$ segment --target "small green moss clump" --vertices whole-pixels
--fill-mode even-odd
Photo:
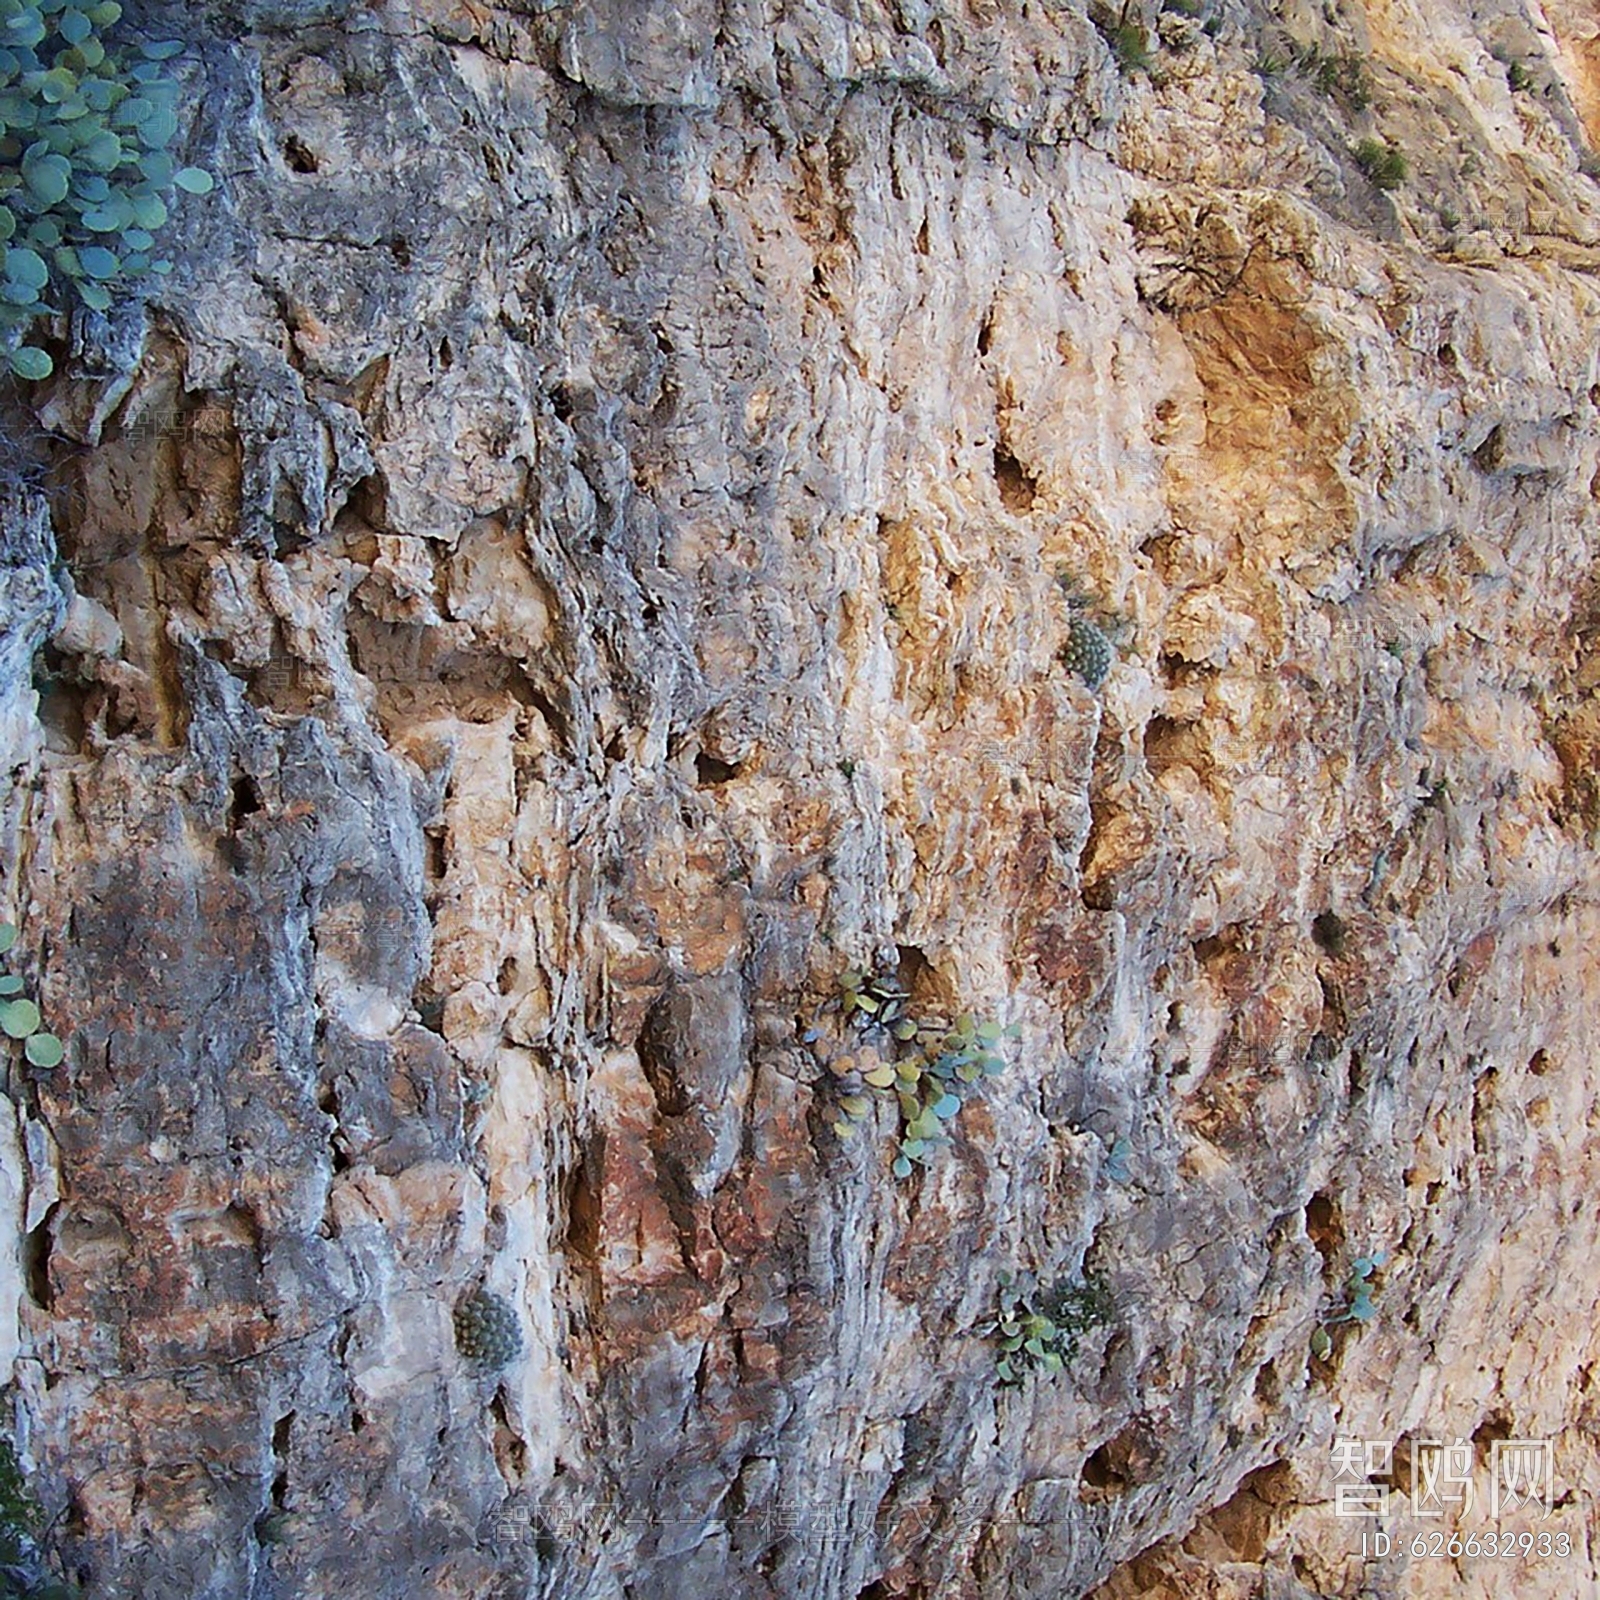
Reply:
[[[1152,61],[1145,31],[1133,22],[1123,22],[1109,29],[1104,37],[1123,75],[1136,71],[1149,71]]]
[[[1385,191],[1396,190],[1408,176],[1408,165],[1402,152],[1380,140],[1369,137],[1360,141],[1353,151],[1354,161],[1374,186]]]
[[[520,1323],[513,1307],[505,1298],[481,1287],[462,1299],[456,1307],[453,1316],[456,1344],[460,1353],[473,1364],[489,1370],[497,1370],[510,1364],[522,1353],[523,1345]]]

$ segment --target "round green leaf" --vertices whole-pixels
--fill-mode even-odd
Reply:
[[[112,296],[101,284],[81,280],[77,286],[77,293],[82,302],[96,311],[105,312],[111,307]]]
[[[158,259],[150,263],[149,271],[164,276],[172,272],[173,264],[169,259]]]
[[[214,189],[214,180],[210,174],[202,169],[194,167],[186,167],[176,171],[173,182],[181,189],[191,194],[202,195],[209,193]],[[902,1022],[895,1030],[897,1037],[908,1038],[915,1032],[915,1025]],[[900,1030],[909,1027],[909,1033]]]
[[[865,1117],[870,1113],[871,1103],[867,1096],[853,1095],[844,1098],[841,1102],[842,1107],[851,1117]]]
[[[46,216],[37,219],[29,225],[26,237],[28,244],[37,250],[51,250],[60,244],[63,236],[60,224],[53,216]]]
[[[45,261],[33,250],[25,247],[7,246],[4,253],[4,273],[7,278],[19,284],[38,290],[43,288],[48,281],[49,273]]]
[[[112,191],[109,181],[104,177],[97,174],[83,172],[75,175],[72,187],[73,195],[96,205],[107,203]]]
[[[47,31],[42,18],[36,14],[25,11],[7,21],[7,39],[12,45],[31,49],[42,41]]]
[[[7,278],[0,278],[0,301],[9,306],[35,306],[39,298],[39,290],[32,285],[17,282]]]
[[[899,1178],[904,1178],[910,1175],[913,1169],[911,1163],[903,1156],[898,1156],[893,1163],[892,1170],[895,1176]]]
[[[84,226],[94,232],[119,232],[125,225],[125,215],[110,206],[94,207],[84,211],[80,219]]]
[[[53,370],[53,361],[47,353],[34,347],[22,346],[10,352],[8,362],[11,369],[17,376],[30,381],[39,381],[49,376]]]
[[[101,0],[101,2],[90,7],[87,13],[91,21],[99,28],[106,28],[119,20],[123,11],[117,0]]]
[[[160,41],[141,44],[141,52],[148,60],[157,61],[169,59],[181,53],[185,47],[181,41]]]
[[[64,67],[55,67],[44,75],[39,85],[38,91],[41,97],[47,104],[58,105],[70,98],[77,91],[78,85],[76,76]]]
[[[81,12],[74,9],[66,11],[57,24],[57,32],[72,45],[79,45],[92,32],[92,25],[87,17]]]
[[[81,149],[81,157],[91,168],[103,173],[111,172],[121,163],[124,155],[124,146],[117,134],[109,129],[100,129]]]
[[[56,1036],[47,1032],[39,1032],[28,1038],[24,1048],[26,1057],[35,1067],[52,1068],[60,1064],[65,1055],[64,1046]]]
[[[78,256],[84,272],[91,278],[105,280],[115,277],[122,266],[116,255],[100,246],[84,246],[79,249]]]
[[[946,1094],[939,1099],[933,1107],[934,1114],[941,1119],[948,1119],[954,1116],[960,1110],[962,1102],[958,1097],[952,1094]]]
[[[78,43],[74,50],[67,53],[69,58],[66,64],[74,66],[74,70],[92,70],[99,67],[105,59],[105,48],[99,40],[92,37],[88,37]]]
[[[5,973],[0,975],[0,997],[9,997],[21,993],[24,987],[23,980],[14,974]]]
[[[24,997],[0,1005],[0,1029],[13,1038],[25,1038],[39,1029],[41,1019],[40,1013],[34,1002]],[[15,356],[23,352],[13,352],[13,364],[15,364]]]
[[[140,155],[137,160],[138,167],[146,180],[158,190],[164,188],[171,183],[175,173],[175,169],[172,157],[162,151],[151,151]],[[142,227],[158,228],[166,219],[166,212],[158,194],[135,195],[136,216]],[[142,200],[154,201],[160,213],[152,219],[139,213],[138,206]]]
[[[7,952],[13,947],[18,936],[18,929],[16,925],[8,922],[0,922],[0,954]]]
[[[896,1075],[894,1067],[890,1064],[885,1063],[868,1071],[863,1075],[866,1082],[875,1088],[886,1089],[893,1085]]]
[[[81,86],[81,92],[86,103],[92,110],[102,113],[109,111],[126,96],[127,90],[120,84],[110,79],[96,77],[84,81]]]
[[[152,248],[154,241],[152,235],[142,229],[134,228],[125,228],[122,235],[122,241],[125,247],[130,247],[137,252],[147,252]]]
[[[65,199],[69,189],[72,167],[63,155],[51,152],[24,164],[23,175],[29,190],[40,203],[46,206],[53,206]]]
[[[112,120],[115,127],[135,127],[142,123],[154,112],[155,108],[151,101],[142,96],[133,96],[123,102],[117,107]]]
[[[140,141],[146,149],[160,148],[170,142],[177,132],[177,118],[171,110],[165,107],[158,107],[136,130]]]

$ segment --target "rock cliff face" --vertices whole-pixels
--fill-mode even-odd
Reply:
[[[56,1070],[11,1066],[0,1314],[19,1448],[89,1596],[690,1598],[1578,1595],[1600,1580],[1590,1504],[1600,1485],[1600,1108],[1597,863],[1600,228],[1600,26],[1579,0],[1180,6],[1097,15],[1045,0],[240,1],[182,13],[193,158],[223,179],[181,222],[180,272],[149,307],[72,333],[63,377],[8,403],[42,470],[6,490],[0,683],[0,863],[27,980],[69,1051]],[[929,1165],[896,1179],[892,1098],[841,1139],[841,1095],[896,1048],[838,1010],[844,969],[898,977],[912,1015],[1018,1025]],[[1109,1300],[1061,1374],[1000,1386],[991,1324],[1001,1271],[1102,1286]],[[1463,1441],[1478,1502],[1453,1522],[1336,1516],[1335,1440],[1394,1447],[1364,1463],[1408,1506],[1431,1441]],[[513,1310],[522,1353],[499,1371],[457,1351],[452,1312],[480,1288]],[[1412,1535],[1448,1526],[1564,1534],[1567,1555],[1413,1556]],[[1519,1439],[1551,1446],[1549,1514],[1490,1515],[1491,1481]],[[1098,692],[1057,656],[1092,621],[1116,651]]]

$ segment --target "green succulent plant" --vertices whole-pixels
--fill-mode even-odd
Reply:
[[[897,1177],[910,1177],[914,1164],[930,1165],[935,1154],[951,1143],[948,1126],[978,1082],[1003,1071],[1006,1063],[995,1051],[1001,1040],[1019,1036],[1018,1025],[1002,1028],[996,1021],[978,1023],[970,1013],[958,1017],[953,1024],[917,1019],[908,1013],[909,994],[893,979],[849,969],[842,975],[840,1004],[846,1016],[867,1030],[881,1030],[893,1041],[888,1055],[851,1077],[858,1079],[841,1100],[842,1117],[832,1125],[842,1139],[872,1114],[873,1094],[896,1100],[901,1126],[892,1170]]]
[[[1052,1374],[1059,1372],[1076,1356],[1081,1335],[1114,1320],[1115,1307],[1107,1287],[1098,1278],[1088,1274],[1079,1282],[1063,1279],[1044,1289],[1031,1274],[1002,1273],[999,1277],[999,1313],[986,1330],[1000,1341],[996,1372],[1004,1385],[1021,1385],[1030,1369]]]
[[[480,1287],[462,1299],[453,1312],[453,1322],[457,1349],[473,1364],[487,1370],[497,1370],[510,1364],[522,1353],[523,1345],[520,1323],[515,1310],[506,1298]]]
[[[1358,1257],[1352,1264],[1350,1273],[1343,1287],[1343,1308],[1314,1329],[1311,1340],[1311,1351],[1318,1359],[1325,1360],[1333,1351],[1332,1327],[1351,1322],[1364,1325],[1374,1320],[1378,1313],[1373,1297],[1374,1289],[1371,1280],[1374,1271],[1386,1262],[1386,1253],[1378,1252],[1372,1255]]]
[[[26,1059],[34,1066],[47,1069],[59,1065],[64,1057],[64,1045],[54,1034],[44,1029],[41,1014],[36,1003],[25,995],[22,977],[8,971],[0,971],[0,1031],[10,1038],[22,1042]],[[12,923],[0,923],[0,956],[9,951],[16,941],[18,930]]]
[[[13,374],[33,381],[48,376],[53,364],[47,352],[23,340],[35,317],[66,310],[69,298],[100,312],[146,275],[168,273],[172,263],[155,255],[155,235],[166,222],[173,188],[200,195],[214,187],[211,175],[196,167],[178,167],[167,149],[178,131],[177,85],[162,65],[184,49],[180,41],[115,41],[108,34],[123,14],[115,0],[0,0],[0,348]]]

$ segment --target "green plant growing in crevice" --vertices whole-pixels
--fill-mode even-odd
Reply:
[[[66,310],[69,298],[100,312],[144,278],[170,272],[172,263],[155,255],[155,233],[166,223],[173,188],[200,195],[213,188],[212,176],[197,167],[178,167],[167,149],[178,130],[176,82],[165,76],[164,63],[184,50],[181,41],[117,42],[107,36],[123,13],[115,0],[0,0],[0,347],[11,372],[27,380],[43,379],[54,369],[49,353],[23,340],[36,318]]]
[[[44,1509],[24,1478],[11,1441],[0,1437],[0,1600],[76,1600],[81,1592],[77,1586],[49,1577],[42,1546],[48,1532]]]
[[[1349,1323],[1366,1325],[1375,1319],[1378,1313],[1373,1297],[1372,1274],[1387,1261],[1385,1252],[1357,1257],[1343,1286],[1341,1307],[1314,1330],[1311,1339],[1311,1353],[1320,1360],[1326,1360],[1333,1351],[1332,1328]]]
[[[999,1274],[999,1313],[987,1329],[998,1341],[996,1371],[1003,1385],[1020,1386],[1031,1369],[1051,1375],[1062,1371],[1077,1354],[1081,1335],[1113,1322],[1116,1308],[1107,1287],[1098,1277],[1086,1273],[1080,1281],[1060,1280],[1043,1290],[1032,1274]]]
[[[1294,49],[1294,65],[1318,93],[1328,98],[1340,99],[1355,110],[1364,110],[1370,103],[1370,92],[1364,60],[1357,55],[1346,53],[1325,53],[1313,43]]]
[[[1104,36],[1122,74],[1126,75],[1136,71],[1150,72],[1152,57],[1144,29],[1136,24],[1123,21],[1109,29]]]
[[[1533,86],[1534,79],[1524,64],[1519,61],[1513,61],[1507,64],[1506,71],[1508,86],[1513,93],[1529,91]]]
[[[1375,138],[1363,138],[1354,148],[1352,154],[1357,165],[1374,187],[1387,191],[1398,189],[1408,176],[1409,168],[1403,153],[1397,148]]]
[[[1111,617],[1095,604],[1091,597],[1078,587],[1070,571],[1059,568],[1055,575],[1056,582],[1066,596],[1069,612],[1067,638],[1057,657],[1075,673],[1091,692],[1098,692],[1108,676],[1117,655],[1112,633],[1124,631],[1126,619]]]
[[[39,1007],[24,992],[25,986],[22,978],[8,970],[0,971],[0,1031],[10,1038],[22,1042],[26,1059],[34,1066],[47,1069],[59,1065],[64,1056],[64,1046],[54,1034],[44,1029]],[[0,955],[10,952],[19,933],[14,924],[0,922]]]
[[[832,1126],[839,1138],[851,1137],[855,1125],[871,1117],[875,1095],[895,1100],[901,1125],[892,1171],[898,1178],[910,1177],[915,1164],[930,1165],[935,1154],[951,1142],[948,1125],[979,1082],[1004,1071],[1005,1061],[995,1050],[1002,1040],[1017,1038],[1021,1028],[990,1021],[978,1022],[967,1012],[948,1024],[938,1019],[919,1019],[908,1013],[909,995],[894,978],[849,969],[841,976],[839,1004],[846,1018],[864,1030],[885,1034],[888,1050],[875,1064],[847,1072],[840,1117]]]

